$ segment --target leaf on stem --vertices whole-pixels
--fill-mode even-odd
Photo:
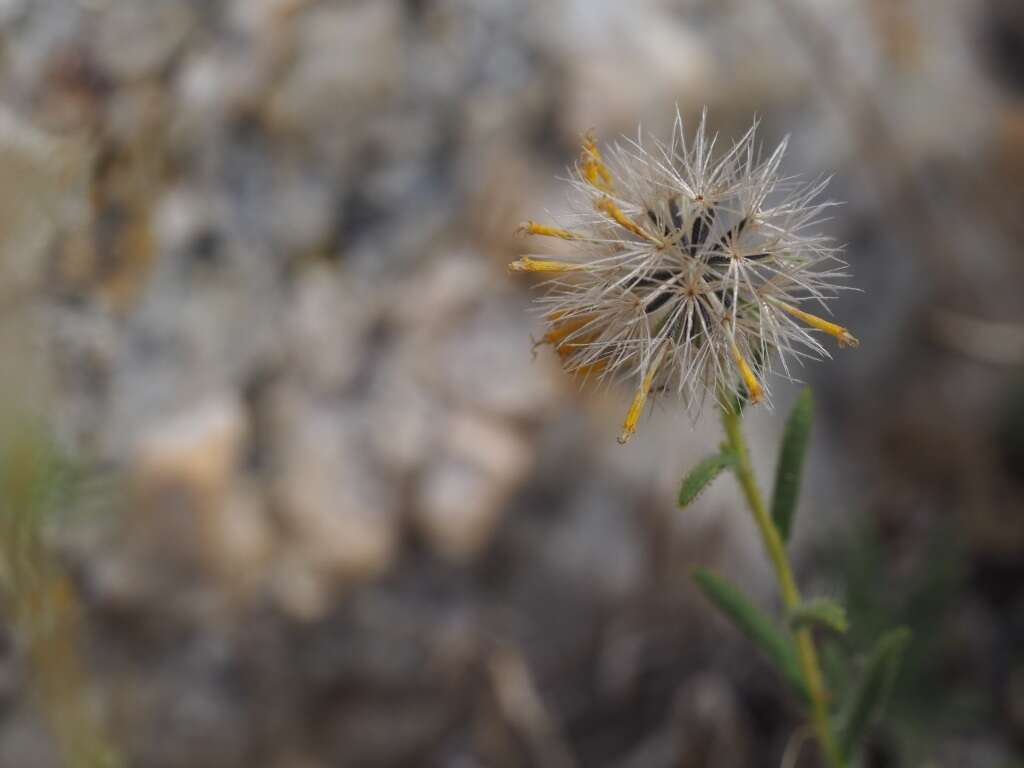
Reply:
[[[790,626],[795,631],[801,628],[819,626],[840,634],[845,633],[849,627],[845,610],[838,602],[827,598],[814,598],[803,602],[793,608],[790,613]]]
[[[680,507],[685,507],[695,500],[725,468],[732,466],[735,462],[735,456],[730,452],[723,450],[721,453],[709,456],[703,460],[684,478],[679,492],[678,503]]]
[[[883,635],[877,643],[869,659],[860,683],[854,691],[846,713],[841,722],[839,733],[839,747],[845,757],[849,757],[855,748],[862,740],[872,720],[881,714],[900,663],[904,651],[912,635],[907,628],[898,628]]]
[[[810,388],[804,388],[793,407],[787,420],[777,469],[771,510],[773,521],[783,541],[788,540],[798,499],[803,465],[807,448],[813,413],[813,398]]]
[[[737,627],[749,639],[766,654],[796,691],[805,701],[809,701],[807,686],[801,673],[795,649],[789,637],[781,631],[774,621],[751,604],[739,589],[723,578],[703,568],[696,568],[692,573],[694,580],[705,596],[721,610]]]

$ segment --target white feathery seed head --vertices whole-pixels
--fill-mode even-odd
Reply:
[[[583,380],[635,382],[636,390],[619,442],[628,440],[653,393],[676,392],[696,415],[709,393],[722,399],[737,394],[752,402],[769,401],[767,378],[774,370],[791,379],[791,362],[829,356],[816,334],[832,335],[841,345],[856,345],[856,339],[844,328],[799,307],[809,303],[826,312],[847,274],[837,246],[815,231],[832,203],[820,199],[828,179],[806,183],[779,173],[786,142],[764,155],[755,142],[757,122],[729,149],[716,154],[717,137],[706,132],[706,110],[689,141],[678,111],[669,143],[639,136],[611,146],[606,160],[589,134],[584,137],[581,158],[571,171],[573,212],[562,227],[527,221],[519,233],[560,238],[570,245],[558,259],[529,255],[510,265],[511,270],[543,273],[545,291],[539,302],[548,327],[541,343],[553,345],[566,370]]]

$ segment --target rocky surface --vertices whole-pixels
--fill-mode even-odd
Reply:
[[[672,505],[680,473],[718,443],[710,413],[695,426],[666,401],[626,449],[613,440],[629,393],[577,390],[543,349],[532,359],[528,285],[503,269],[526,245],[510,237],[519,219],[563,207],[557,175],[573,158],[579,133],[666,132],[675,106],[692,116],[706,103],[723,133],[738,131],[758,112],[768,141],[792,131],[790,171],[837,172],[831,194],[850,201],[830,226],[849,245],[856,287],[840,310],[864,344],[806,372],[818,387],[821,418],[797,547],[810,589],[887,592],[889,583],[929,583],[929,558],[959,560],[960,579],[939,584],[970,610],[913,613],[902,590],[863,609],[943,638],[918,674],[939,675],[964,696],[977,728],[922,725],[909,695],[896,733],[943,732],[927,753],[941,765],[1000,766],[1024,734],[1020,607],[1021,467],[1011,381],[1024,356],[992,363],[990,323],[1009,334],[994,354],[1005,354],[1024,315],[1013,203],[1023,200],[1024,112],[1013,4],[800,2],[449,0],[149,0],[142,2],[1,1],[0,164],[18,191],[3,195],[0,296],[25,297],[40,312],[52,371],[50,409],[64,442],[124,479],[111,513],[78,521],[58,537],[80,595],[96,697],[129,764],[154,768],[257,766],[739,766],[776,764],[797,724],[797,709],[768,668],[688,587],[693,563],[716,564],[772,604],[767,564],[727,482],[682,515]],[[8,642],[0,666],[0,763],[17,767],[56,764]],[[757,470],[769,478],[780,412],[750,418]],[[856,559],[862,521],[878,521],[877,570]],[[929,543],[946,531],[968,542],[960,555]],[[883,731],[876,765],[895,765]],[[794,391],[778,386],[781,412]]]

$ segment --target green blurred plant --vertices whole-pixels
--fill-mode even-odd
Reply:
[[[64,511],[73,506],[89,481],[89,474],[67,459],[57,447],[43,421],[20,415],[0,419],[0,594],[18,639],[30,663],[34,692],[49,721],[64,763],[75,768],[107,768],[121,764],[91,709],[87,679],[78,649],[79,615],[75,592],[48,541],[48,531]]]
[[[844,768],[857,754],[873,721],[880,716],[911,634],[904,627],[884,632],[876,641],[856,685],[827,690],[814,631],[843,634],[849,629],[845,609],[836,601],[824,598],[803,599],[796,583],[785,546],[793,528],[803,466],[812,423],[813,401],[810,389],[803,390],[787,420],[778,461],[771,507],[767,506],[755,478],[741,424],[744,402],[742,397],[719,398],[725,440],[718,453],[701,462],[682,482],[678,504],[685,507],[725,469],[733,471],[756,525],[777,580],[785,615],[776,621],[756,608],[735,585],[706,569],[696,568],[693,578],[701,591],[772,661],[803,703],[824,759],[831,768]],[[830,678],[841,676],[850,680],[848,660],[833,652],[828,659],[830,670],[837,670]]]
[[[913,632],[913,647],[900,666],[898,685],[894,685],[887,705],[886,728],[898,738],[899,759],[907,765],[932,765],[937,758],[934,733],[979,732],[999,717],[992,700],[978,684],[977,670],[970,666],[970,651],[962,643],[968,642],[956,625],[963,619],[958,607],[964,599],[968,574],[963,533],[952,520],[939,521],[919,545],[922,549],[914,568],[895,571],[875,520],[862,517],[841,537],[827,545],[822,560],[830,565],[831,576],[843,586],[843,597],[852,629],[845,634],[828,636],[823,643],[823,661],[830,686],[841,691],[849,686],[850,670],[836,661],[869,650],[875,638],[897,619]],[[977,633],[976,626],[968,634]]]

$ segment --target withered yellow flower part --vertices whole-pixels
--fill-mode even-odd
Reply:
[[[743,380],[750,401],[756,404],[762,401],[764,396],[764,391],[762,386],[754,373],[740,351],[736,343],[733,339],[731,342],[731,350],[733,358]]]
[[[539,259],[527,256],[524,256],[509,265],[508,270],[518,272],[564,272],[577,271],[583,268],[583,265],[575,263],[561,261],[557,260]]]
[[[583,138],[583,149],[581,158],[582,176],[594,187],[605,192],[611,192],[613,188],[613,183],[611,174],[604,162],[595,142],[593,133],[588,131]]]
[[[551,327],[544,335],[542,339],[542,343],[546,343],[559,348],[566,337],[578,331],[592,322],[594,318],[591,314],[569,318],[562,321],[560,317],[550,318],[554,323]],[[586,336],[594,336],[594,334],[586,334]]]
[[[617,205],[609,197],[603,197],[595,203],[596,209],[605,214],[623,228],[636,235],[660,246],[663,244],[662,240],[656,237],[625,215]]]
[[[822,331],[836,338],[840,346],[847,347],[859,347],[859,340],[850,333],[846,328],[781,301],[773,299],[767,299],[773,304],[812,327]]]
[[[609,358],[601,358],[591,363],[581,365],[577,367],[568,369],[569,373],[578,379],[586,379],[593,375],[599,374],[606,369],[609,363]]]
[[[565,240],[572,240],[583,239],[581,236],[568,230],[535,222],[530,219],[520,224],[515,233],[520,236],[531,235],[537,235],[557,238]]]
[[[552,325],[542,338],[534,344],[534,348],[545,345],[552,346],[565,366],[567,372],[579,380],[584,380],[605,370],[610,361],[606,356],[587,362],[572,363],[568,360],[582,347],[595,341],[600,337],[600,329],[589,330],[583,333],[577,333],[593,323],[595,316],[587,315],[563,319],[564,313],[552,312],[546,318]]]
[[[655,355],[646,374],[643,378],[636,392],[624,422],[622,431],[618,439],[619,444],[625,444],[635,432],[637,424],[644,408],[654,381],[657,376],[666,352],[666,347],[664,344]]]

